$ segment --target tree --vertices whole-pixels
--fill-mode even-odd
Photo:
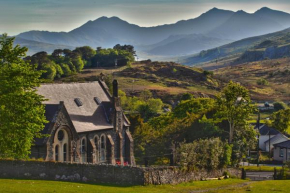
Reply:
[[[284,110],[280,110],[274,113],[273,114],[271,118],[271,126],[278,130],[278,131],[282,132],[286,132],[290,127],[290,109],[286,109]]]
[[[194,98],[194,95],[190,93],[184,93],[181,97],[180,101],[181,99],[181,101],[186,100],[190,100]]]
[[[84,66],[84,64],[81,58],[82,57],[77,56],[79,57],[76,57],[72,59],[72,63],[75,67],[77,72],[83,71],[82,70]]]
[[[0,40],[0,157],[27,158],[30,153],[31,146],[35,137],[41,137],[40,133],[46,122],[44,114],[45,111],[42,102],[44,101],[43,97],[37,94],[35,88],[39,86],[39,78],[41,74],[41,71],[37,71],[35,67],[22,59],[27,51],[27,48],[18,46],[13,47],[14,38],[10,38],[4,33]]]
[[[51,55],[56,58],[61,56],[63,54],[63,50],[61,49],[55,49]]]
[[[42,67],[42,69],[44,72],[42,75],[43,78],[53,81],[55,77],[57,72],[55,66],[56,65],[44,64]]]
[[[220,121],[225,120],[228,122],[229,130],[229,143],[233,143],[232,142],[234,135],[236,129],[243,129],[243,127],[247,124],[246,121],[250,116],[250,114],[254,111],[254,107],[251,103],[249,92],[246,88],[237,83],[230,81],[229,83],[222,91],[217,97],[216,103],[217,109],[216,116]]]
[[[64,63],[60,65],[63,71],[63,74],[66,76],[68,76],[72,74],[72,73],[69,66],[66,64]]]
[[[273,103],[274,109],[277,111],[285,109],[289,108],[288,107],[286,103],[285,105],[285,103],[281,101],[277,101]]]
[[[136,56],[136,51],[135,51],[133,46],[131,45],[126,45],[120,46],[122,45],[118,44],[114,46],[113,49],[120,50],[128,51],[129,52],[134,56]]]
[[[146,89],[142,91],[141,90],[140,97],[141,99],[145,101],[148,101],[151,97],[152,99],[152,94],[150,90],[146,90]]]
[[[85,46],[81,47],[78,47],[73,51],[79,53],[81,56],[83,60],[90,61],[92,57],[96,54],[96,51],[89,46]]]

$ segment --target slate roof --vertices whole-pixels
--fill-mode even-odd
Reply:
[[[290,150],[290,140],[286,141],[280,143],[274,144],[274,147],[287,148],[289,148]]]
[[[267,124],[264,124],[260,125],[259,131],[260,135],[269,135],[269,129],[270,131],[270,135],[276,135],[280,133],[280,132],[273,128],[266,125]],[[255,130],[257,127],[258,126],[255,126]]]
[[[73,124],[77,132],[83,132],[114,128],[112,124],[108,122],[108,114],[110,111],[108,103],[113,104],[110,103],[110,99],[107,93],[102,89],[101,83],[97,82],[88,82],[84,83],[73,83],[51,84],[44,84],[39,87],[37,93],[49,100],[43,103],[46,104],[48,109],[47,116],[51,117],[51,112],[52,114],[55,109],[51,106],[58,105],[60,101],[63,101],[66,108]],[[78,106],[75,101],[76,98],[79,98],[83,105],[82,106]],[[99,105],[95,102],[94,97],[98,97],[101,102]]]
[[[271,144],[272,143],[279,139],[279,138],[283,138],[288,139],[288,137],[287,137],[281,133],[278,134],[271,138],[270,139]],[[266,144],[268,141],[269,143],[269,139],[264,142]]]

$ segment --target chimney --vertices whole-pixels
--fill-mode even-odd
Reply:
[[[118,82],[115,78],[113,81],[113,97],[118,97]]]
[[[118,98],[118,82],[115,78],[113,81],[113,97],[112,95],[114,108],[113,117],[113,123],[115,131],[122,131],[123,127],[123,114],[121,106],[121,101],[119,96]]]

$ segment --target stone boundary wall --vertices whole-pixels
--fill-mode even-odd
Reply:
[[[157,185],[164,184],[178,184],[184,182],[195,181],[204,180],[207,178],[218,178],[223,176],[224,172],[228,172],[229,176],[234,176],[238,178],[241,178],[241,170],[236,168],[227,168],[218,170],[206,171],[205,170],[201,171],[190,171],[192,172],[180,170],[176,167],[161,167],[157,168],[145,168],[144,171],[144,184],[146,185],[153,184]]]
[[[144,184],[144,177],[143,173],[141,169],[136,167],[121,166],[105,165],[81,164],[62,163],[48,162],[26,161],[6,161],[0,160],[0,178],[7,178],[30,179],[55,180],[74,181],[85,182],[100,183],[104,183],[126,185],[140,185]]]
[[[82,164],[61,163],[49,162],[27,161],[16,161],[0,160],[0,178],[36,179],[50,180],[76,181],[81,182],[104,183],[120,185],[146,185],[153,184],[157,185],[162,184],[175,184],[207,178],[212,178],[221,177],[224,171],[230,172],[230,175],[241,177],[241,170],[232,168],[207,172],[208,171],[190,172],[183,171],[176,167],[152,167],[148,168],[125,166],[104,165]]]

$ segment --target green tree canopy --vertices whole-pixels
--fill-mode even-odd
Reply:
[[[42,72],[36,70],[35,67],[21,59],[26,55],[27,48],[18,46],[13,47],[13,42],[15,38],[9,38],[5,33],[0,39],[0,157],[25,158],[30,154],[31,145],[32,145],[35,137],[41,137],[40,133],[46,122],[44,114],[44,106],[42,105],[43,97],[37,94],[35,88],[39,86],[39,78]]]
[[[247,123],[246,122],[249,118],[251,114],[254,110],[254,106],[251,101],[250,97],[249,92],[246,88],[237,83],[230,81],[228,85],[223,89],[221,93],[217,96],[216,105],[217,106],[216,117],[220,119],[221,120],[225,120],[228,122],[229,128],[229,143],[232,143],[235,131],[237,128],[243,129],[244,127]]]
[[[278,131],[282,132],[286,132],[290,127],[290,109],[286,109],[284,110],[280,110],[272,114],[271,120],[271,126],[278,130]]]

